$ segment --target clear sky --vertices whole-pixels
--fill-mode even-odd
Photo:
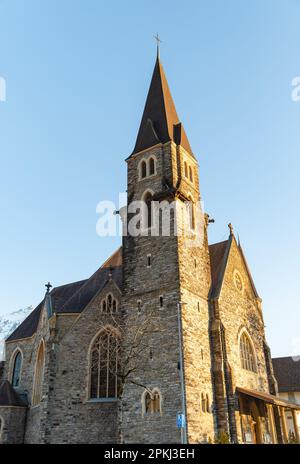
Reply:
[[[120,243],[120,238],[100,238],[96,233],[96,204],[102,200],[116,200],[126,187],[126,158],[133,148],[154,64],[156,50],[153,35],[158,31],[162,39],[161,56],[178,112],[200,164],[201,189],[207,211],[216,221],[209,229],[210,242],[220,241],[228,236],[227,224],[231,221],[239,235],[259,293],[264,302],[264,314],[268,340],[275,356],[300,353],[299,240],[300,103],[291,100],[291,80],[300,74],[300,0],[186,0],[132,0],[128,1],[78,0],[0,0],[0,76],[6,80],[7,102],[0,102],[0,204],[1,211],[0,244],[0,315],[39,302],[43,297],[47,280],[57,285],[84,278],[92,274]]]

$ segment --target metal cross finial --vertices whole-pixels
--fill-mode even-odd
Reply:
[[[47,289],[47,293],[50,293],[50,288],[51,290],[52,286],[49,281],[45,286]]]
[[[154,37],[157,43],[157,57],[159,57],[159,51],[160,43],[162,43],[161,39],[159,37],[158,32],[155,37],[154,35]]]

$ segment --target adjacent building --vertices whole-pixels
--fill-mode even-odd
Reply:
[[[297,404],[300,405],[300,356],[295,356],[293,357],[286,357],[274,358],[272,359],[274,370],[274,374],[276,378],[278,386],[278,393],[279,397]],[[288,434],[290,435],[294,433],[294,418],[291,410],[286,412]],[[296,413],[298,428],[300,434],[300,409]]]

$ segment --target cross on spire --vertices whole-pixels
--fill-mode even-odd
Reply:
[[[161,39],[159,37],[158,32],[154,37],[155,41],[156,39],[157,45],[157,57],[159,57],[159,51],[160,43],[162,43]]]
[[[47,290],[47,293],[50,293],[50,288],[51,290],[52,286],[49,281],[45,286]]]

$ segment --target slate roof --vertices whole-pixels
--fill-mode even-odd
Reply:
[[[179,144],[193,156],[189,142],[184,129],[179,119],[171,94],[163,68],[159,58],[157,57],[147,98],[139,130],[135,146],[132,154],[136,153],[160,143],[165,143],[172,140]]]
[[[53,311],[58,314],[69,313],[81,313],[88,304],[97,293],[102,290],[111,276],[116,285],[122,290],[122,282],[123,278],[122,267],[122,249],[121,247],[88,279],[53,288],[51,294]],[[228,240],[218,243],[209,246],[211,266],[212,284],[210,294],[210,298],[217,298],[220,293],[230,249],[234,236],[231,234]],[[7,339],[9,341],[31,337],[36,331],[44,301],[44,299]],[[252,278],[243,254],[241,248],[239,247],[246,266],[255,292],[256,292]]]
[[[210,294],[210,298],[215,298],[219,296],[220,291],[223,280],[225,270],[230,247],[230,237],[228,240],[214,244],[209,246],[210,260],[211,268],[212,284]]]
[[[8,381],[6,379],[0,386],[0,406],[13,406],[26,407],[27,405],[21,398]]]
[[[119,288],[122,289],[122,248],[120,248],[88,279],[57,287],[52,289],[51,293],[53,311],[56,313],[81,313],[87,305],[96,294],[104,287],[111,275],[112,278]],[[9,341],[31,337],[36,332],[41,312],[44,304],[44,299],[16,329],[6,340]]]
[[[300,392],[300,356],[296,357],[286,357],[274,358],[272,359],[274,372],[276,379],[278,383],[278,388],[279,392]]]
[[[233,234],[230,234],[228,240],[214,244],[210,245],[209,248],[211,268],[212,284],[210,292],[210,298],[219,298],[221,290],[225,272],[228,259],[232,243],[235,238]],[[238,248],[245,266],[254,294],[257,298],[259,297],[248,265],[244,254],[241,246],[238,243]]]

